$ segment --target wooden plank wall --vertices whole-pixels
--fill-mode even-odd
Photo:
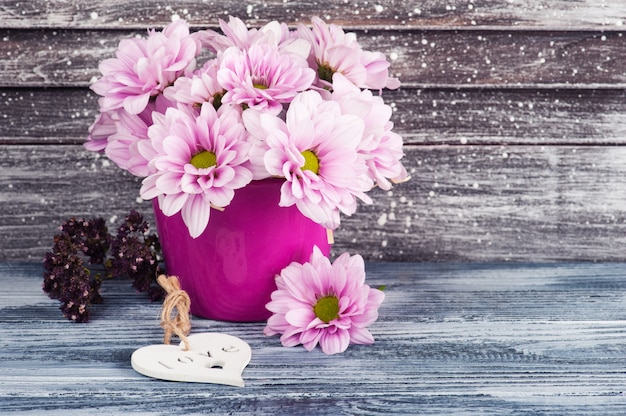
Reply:
[[[400,91],[384,91],[384,98],[395,107],[394,121],[406,144],[406,163],[413,179],[388,193],[374,192],[375,206],[361,206],[357,214],[345,219],[336,236],[335,252],[358,252],[370,260],[401,261],[554,261],[559,260],[626,261],[626,0],[516,0],[332,1],[249,0],[244,2],[181,0],[176,1],[0,0],[0,261],[40,260],[59,224],[69,216],[102,216],[114,222],[135,206],[149,214],[150,204],[138,200],[138,182],[103,158],[84,151],[81,144],[97,111],[96,96],[88,90],[100,60],[112,55],[120,39],[168,24],[174,16],[187,19],[194,28],[216,27],[217,17],[238,16],[254,27],[275,19],[294,25],[316,15],[356,33],[364,48],[384,51],[392,60],[392,73],[404,82]]]

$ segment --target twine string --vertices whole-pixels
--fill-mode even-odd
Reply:
[[[190,315],[190,299],[187,293],[181,289],[179,279],[175,276],[159,275],[156,282],[165,290],[167,294],[164,300],[161,315],[161,319],[160,326],[165,330],[164,339],[164,344],[170,344],[171,335],[176,334],[184,344],[185,351],[189,350],[189,342],[187,336],[190,332],[191,328]]]

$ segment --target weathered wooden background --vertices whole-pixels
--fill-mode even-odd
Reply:
[[[356,32],[365,48],[384,51],[392,60],[392,73],[404,82],[400,91],[384,91],[384,98],[394,106],[396,130],[406,139],[406,163],[413,179],[388,193],[377,192],[374,206],[362,206],[356,215],[345,219],[336,236],[335,251],[359,252],[369,260],[489,261],[494,260],[553,261],[557,260],[622,261],[626,259],[626,0],[531,0],[317,1],[259,0],[216,2],[188,0],[166,1],[0,0],[0,261],[38,260],[48,248],[57,226],[70,216],[102,216],[114,222],[134,207],[150,214],[150,204],[138,200],[139,183],[102,157],[86,152],[81,145],[97,112],[96,96],[87,87],[98,74],[97,62],[112,55],[120,39],[164,26],[177,16],[188,20],[194,28],[216,27],[217,19],[231,14],[257,26],[274,19],[296,24],[316,15]]]

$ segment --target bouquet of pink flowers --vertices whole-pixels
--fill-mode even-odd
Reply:
[[[311,28],[301,24],[295,30],[273,21],[258,29],[248,29],[242,21],[231,17],[228,22],[220,21],[221,33],[209,29],[191,33],[186,22],[178,19],[161,32],[149,31],[147,38],[122,39],[114,57],[100,62],[101,77],[91,87],[99,96],[100,115],[90,129],[86,149],[104,153],[118,166],[143,179],[140,194],[146,200],[157,198],[159,207],[165,216],[180,214],[194,240],[206,230],[212,209],[226,209],[237,191],[254,181],[277,177],[283,180],[280,190],[279,206],[296,206],[303,215],[331,230],[339,226],[341,214],[350,215],[357,209],[357,199],[371,204],[367,192],[376,186],[390,190],[392,183],[407,179],[407,172],[400,161],[403,156],[402,138],[392,131],[392,108],[371,91],[398,88],[400,82],[388,75],[389,64],[383,53],[363,51],[354,33],[346,33],[339,27],[313,17]],[[331,354],[344,351],[349,344],[369,344],[375,341],[366,327],[375,321],[385,294],[366,285],[362,256],[344,254],[331,263],[316,246],[308,262],[289,264],[276,278],[277,287],[266,307],[272,314],[264,331],[268,335],[281,334],[281,342],[288,347],[301,344],[310,350],[319,344],[324,352]],[[201,66],[196,65],[199,58],[207,59]]]
[[[346,33],[339,27],[313,17],[311,28],[301,24],[294,30],[274,21],[258,29],[248,29],[241,20],[231,17],[228,22],[220,21],[221,33],[209,29],[191,33],[185,20],[177,20],[160,32],[150,30],[147,37],[121,40],[115,58],[103,60],[98,68],[103,75],[91,87],[99,96],[100,114],[92,126],[85,148],[103,153],[121,168],[143,179],[140,196],[148,200],[157,198],[162,212],[168,216],[180,213],[192,237],[199,236],[208,225],[211,209],[228,207],[236,191],[252,181],[271,177],[284,179],[279,204],[284,206],[296,205],[305,216],[330,229],[338,228],[341,213],[350,215],[356,211],[357,199],[370,203],[367,192],[376,186],[389,190],[391,183],[406,180],[407,173],[400,161],[403,155],[402,138],[392,131],[391,107],[371,91],[399,87],[399,81],[388,75],[389,63],[382,53],[362,50],[353,33]],[[196,65],[200,56],[208,56],[202,66]]]

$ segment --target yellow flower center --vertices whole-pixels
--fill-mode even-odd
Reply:
[[[323,64],[318,62],[318,68],[317,73],[319,78],[322,80],[333,83],[332,82],[332,80],[333,74],[337,71],[331,67],[327,64]]]
[[[319,172],[319,160],[314,152],[310,150],[306,150],[301,153],[305,160],[304,165],[300,167],[303,170],[308,170],[313,172],[316,176]]]
[[[262,90],[268,89],[268,86],[266,86],[262,84],[258,83],[254,83],[253,86],[254,88]]]
[[[313,308],[315,315],[321,320],[326,323],[328,323],[333,320],[339,318],[339,299],[335,296],[327,296],[319,299]]]
[[[215,93],[217,94],[213,95],[213,107],[217,110],[221,107],[223,95],[225,95],[222,93]]]
[[[191,159],[190,163],[195,167],[199,169],[208,168],[217,164],[217,161],[215,153],[208,151],[204,150],[194,155]]]

